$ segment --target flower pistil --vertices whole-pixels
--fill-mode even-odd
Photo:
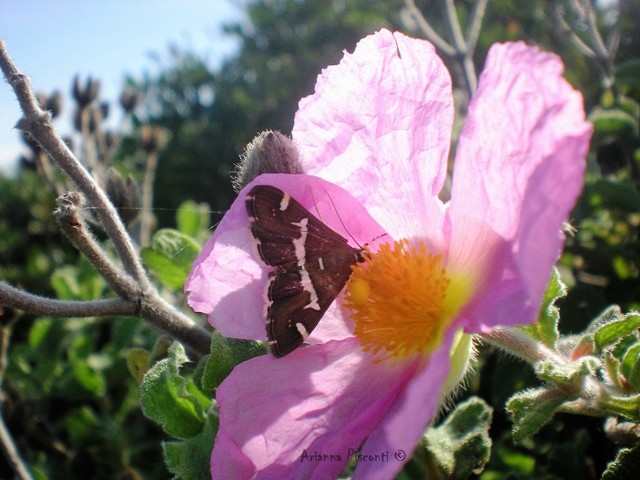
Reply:
[[[442,261],[442,254],[431,254],[423,241],[414,246],[407,239],[388,244],[383,244],[374,255],[366,247],[365,262],[354,265],[352,274],[345,294],[345,306],[351,310],[351,317],[355,323],[354,335],[359,339],[364,350],[376,354],[381,351],[386,351],[386,358],[404,358],[417,354],[428,355],[441,344],[444,333],[461,303],[449,297],[453,291],[460,293],[458,288],[451,288],[452,282]]]

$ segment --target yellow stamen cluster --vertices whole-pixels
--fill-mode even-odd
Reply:
[[[376,354],[383,349],[389,357],[405,357],[415,354],[428,354],[441,344],[444,331],[451,318],[447,311],[445,300],[450,282],[442,265],[441,255],[428,254],[424,242],[415,247],[405,239],[381,246],[375,254],[367,253],[366,261],[355,265],[346,291],[345,304],[352,312],[351,317],[355,322],[355,335],[365,350]]]

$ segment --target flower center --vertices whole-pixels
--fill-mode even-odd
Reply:
[[[355,335],[365,350],[375,354],[382,350],[386,352],[386,357],[405,357],[415,354],[429,354],[441,344],[444,332],[452,317],[452,305],[445,299],[451,282],[442,265],[442,256],[430,254],[422,241],[416,248],[405,239],[391,244],[382,244],[376,253],[372,254],[366,249],[365,262],[354,265],[345,296],[345,304],[352,312],[351,317],[355,322]]]

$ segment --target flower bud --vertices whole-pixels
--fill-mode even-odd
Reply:
[[[107,172],[106,187],[106,192],[109,197],[116,208],[120,217],[125,225],[131,224],[136,218],[140,211],[140,201],[138,188],[135,182],[130,176],[125,179],[113,168],[109,168]]]
[[[261,133],[253,139],[251,143],[247,145],[245,151],[241,156],[240,161],[236,166],[232,181],[235,191],[240,190],[258,176],[265,173],[305,174],[300,160],[298,151],[292,139],[279,132],[267,130]]]
[[[162,151],[170,139],[171,136],[169,131],[163,128],[154,126],[144,125],[138,130],[138,139],[143,150],[148,153],[157,152]]]
[[[120,96],[120,104],[123,109],[127,114],[131,114],[138,104],[139,104],[143,97],[143,93],[139,90],[134,89],[130,87],[126,87],[122,92]]]
[[[93,102],[98,96],[100,88],[100,82],[89,76],[83,86],[78,74],[74,78],[72,88],[72,94],[81,109]]]

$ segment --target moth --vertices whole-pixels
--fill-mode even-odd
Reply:
[[[330,228],[288,194],[273,186],[260,185],[252,188],[246,197],[246,208],[249,216],[251,233],[256,243],[258,254],[264,263],[275,268],[270,272],[267,290],[266,329],[273,356],[280,357],[287,355],[303,344],[309,335],[313,331],[328,308],[343,289],[351,274],[351,265],[364,261],[365,249],[349,246],[347,239]]]

